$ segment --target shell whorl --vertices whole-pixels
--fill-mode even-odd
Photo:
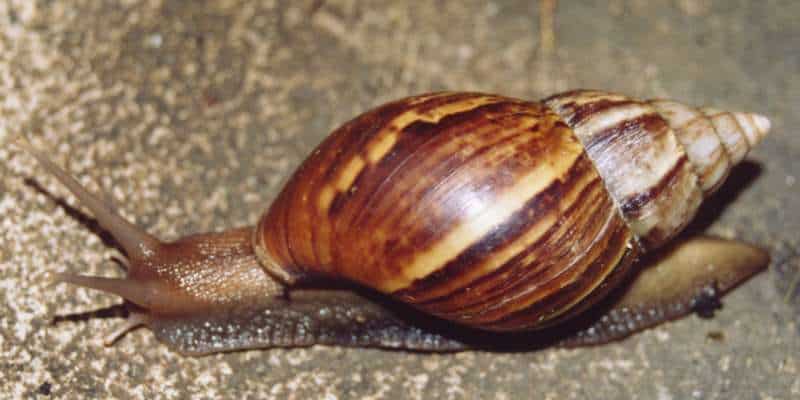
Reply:
[[[668,122],[678,137],[695,169],[701,187],[706,197],[717,189],[724,181],[732,166],[741,161],[745,156],[770,130],[770,121],[764,116],[752,113],[722,111],[711,108],[694,108],[671,100],[652,100],[648,101]]]
[[[575,91],[554,96],[540,103],[477,93],[432,93],[388,103],[351,120],[332,133],[298,169],[261,220],[255,232],[255,248],[265,267],[280,277],[311,275],[345,278],[386,293],[437,316],[484,329],[513,330],[537,328],[574,314],[597,301],[625,275],[641,248],[657,247],[680,230],[692,217],[709,185],[694,172],[703,171],[692,159],[698,152],[687,151],[687,113],[696,113],[717,130],[732,116],[738,122],[737,114],[704,112],[663,102],[645,102],[603,92]],[[758,118],[747,117],[753,124],[747,138],[763,135]],[[726,146],[727,161],[736,159]]]
[[[650,249],[659,247],[680,232],[693,217],[703,199],[719,187],[728,173],[769,130],[769,120],[757,114],[693,108],[674,101],[660,100],[643,101],[616,94],[599,91],[579,90],[554,95],[544,102],[562,116],[575,131],[595,164],[628,223],[644,247]]]

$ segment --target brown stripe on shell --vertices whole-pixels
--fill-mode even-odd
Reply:
[[[426,148],[436,148],[444,143],[448,137],[457,134],[453,129],[460,129],[479,128],[485,115],[493,113],[506,113],[510,104],[502,102],[498,99],[486,99],[484,104],[455,113],[444,116],[438,122],[432,122],[416,120],[404,126],[397,126],[390,124],[381,128],[385,131],[395,132],[398,138],[391,150],[386,153],[382,158],[374,162],[359,175],[353,183],[352,187],[358,190],[349,192],[350,196],[357,193],[362,197],[373,198],[374,193],[391,181],[396,174],[402,172],[404,164],[417,154],[423,155],[427,152]],[[360,205],[368,205],[354,200],[348,203],[359,206],[351,208],[359,211],[369,209]],[[460,96],[450,99],[455,102],[470,100]],[[436,103],[441,107],[450,104],[438,98]],[[431,110],[430,104],[424,102],[426,113]],[[438,127],[442,132],[435,131],[434,127]],[[402,184],[402,180],[394,179]],[[351,222],[346,218],[341,219],[346,221]]]
[[[696,175],[705,197],[717,190],[727,176],[732,164],[728,153],[709,118],[698,109],[678,102],[667,100],[651,100],[647,102],[654,107],[670,125],[684,149]]]
[[[564,104],[564,107],[571,108],[573,112],[567,122],[570,126],[573,126],[581,123],[592,116],[602,112],[620,107],[627,106],[636,105],[636,103],[630,99],[618,100],[611,100],[602,98],[598,98],[596,101],[577,104],[574,101]]]
[[[326,219],[317,204],[320,194],[309,196],[308,191],[312,188],[322,188],[322,183],[335,181],[347,166],[352,166],[353,161],[361,158],[360,153],[364,145],[370,138],[379,133],[381,126],[402,114],[413,104],[435,101],[443,94],[430,94],[389,103],[376,109],[373,113],[362,115],[346,123],[337,130],[337,134],[328,136],[311,155],[308,162],[303,163],[286,186],[286,191],[292,195],[286,199],[292,206],[285,208],[284,223],[287,227],[281,227],[290,234],[286,239],[288,248],[295,249],[284,262],[290,265],[325,265],[327,260],[321,260],[320,254],[327,254],[321,243],[325,237],[316,237],[311,229],[298,229],[326,223]],[[331,187],[325,195],[332,200],[336,193]],[[329,164],[332,168],[319,168]],[[290,220],[293,227],[288,227]]]
[[[595,132],[586,138],[585,146],[594,153],[598,154],[602,154],[606,152],[614,151],[615,146],[626,145],[626,142],[638,142],[644,140],[652,132],[664,133],[661,117],[656,113],[646,113],[636,116],[635,118],[622,120],[607,128]]]
[[[561,320],[567,319],[595,304],[611,289],[629,273],[634,261],[638,255],[638,251],[633,243],[634,238],[622,219],[616,216],[609,223],[607,232],[600,236],[601,241],[591,248],[596,254],[590,255],[591,263],[579,274],[576,269],[570,276],[561,276],[556,280],[549,283],[547,289],[540,286],[533,286],[539,291],[547,290],[548,294],[544,298],[540,295],[525,296],[526,292],[511,301],[502,314],[492,316],[492,320],[481,319],[481,325],[484,329],[500,331],[515,331],[537,329],[551,325]],[[503,316],[495,320],[499,315]]]
[[[582,262],[589,253],[587,248],[597,244],[592,240],[599,232],[598,227],[602,227],[603,218],[597,218],[587,222],[588,235],[566,227],[562,224],[553,226],[541,240],[513,258],[491,273],[483,276],[468,286],[448,296],[421,304],[420,308],[441,317],[472,325],[477,324],[478,318],[502,314],[508,311],[505,307],[510,304],[515,295],[531,288],[556,279],[571,269],[581,269]],[[606,210],[610,210],[614,207],[609,200]],[[567,223],[577,221],[572,217]],[[596,199],[586,198],[590,201]]]
[[[655,184],[644,191],[629,197],[622,200],[620,206],[624,214],[638,217],[647,212],[646,206],[657,199],[657,197],[661,195],[664,190],[675,184],[680,171],[687,160],[685,156],[680,158],[677,164]]]
[[[313,266],[315,271],[337,275],[353,274],[355,280],[377,288],[391,276],[402,278],[404,261],[438,241],[470,210],[444,208],[432,210],[438,204],[459,203],[459,199],[447,193],[462,190],[489,202],[496,191],[514,183],[514,178],[543,146],[561,147],[552,140],[541,140],[538,124],[544,119],[552,130],[559,117],[537,104],[494,96],[463,94],[439,94],[419,101],[400,101],[396,111],[392,105],[362,115],[335,132],[317,149],[292,179],[282,195],[290,205],[276,206],[262,220],[262,225],[280,223],[275,232],[288,232],[285,247],[303,253],[272,252],[278,263],[300,270]],[[380,151],[381,157],[373,157],[357,150],[358,146]],[[295,242],[314,242],[313,249]],[[384,257],[397,260],[391,264],[381,263]],[[573,147],[579,152],[581,145],[574,139]],[[291,215],[293,225],[287,227],[289,219],[279,219]],[[493,175],[488,172],[497,167],[501,173]],[[417,209],[421,204],[430,204],[427,210]],[[259,230],[269,232],[272,228],[263,225]],[[271,237],[266,243],[281,242]],[[298,214],[305,214],[305,218],[295,219]],[[398,135],[389,141],[386,135]],[[358,144],[345,147],[345,142]]]
[[[324,266],[333,263],[330,244],[335,242],[334,231],[326,215],[329,207],[340,193],[340,188],[335,187],[336,182],[347,182],[349,176],[357,177],[367,165],[368,155],[363,153],[369,142],[385,132],[385,128],[405,115],[409,115],[412,121],[417,120],[417,109],[424,110],[419,114],[427,114],[428,119],[433,117],[429,114],[438,107],[456,102],[468,102],[473,99],[493,100],[489,96],[473,93],[448,93],[444,92],[423,95],[392,102],[360,116],[345,124],[329,137],[310,155],[308,160],[300,167],[287,185],[281,203],[290,203],[292,207],[277,207],[276,212],[283,213],[284,226],[276,228],[288,233],[284,243],[271,244],[286,251],[279,252],[283,263],[296,266],[311,265]],[[288,221],[292,221],[293,227],[287,228]]]
[[[451,157],[444,162],[460,163],[459,156],[474,156],[474,154],[465,154],[463,143],[451,148],[445,148],[465,131],[474,130],[473,135],[481,137],[481,147],[475,151],[487,150],[493,145],[501,143],[519,135],[519,132],[506,130],[505,132],[484,124],[483,119],[492,114],[502,114],[508,112],[514,106],[506,102],[486,104],[471,110],[445,117],[437,124],[419,121],[410,124],[403,129],[393,151],[374,165],[370,170],[370,176],[359,177],[355,184],[364,200],[353,199],[354,216],[342,219],[349,225],[361,225],[366,214],[370,212],[374,203],[381,201],[383,194],[375,195],[385,189],[404,191],[396,185],[408,183],[418,184],[419,182],[409,178],[411,169],[403,167],[409,164],[413,167],[417,162],[425,162],[431,152],[438,151]],[[445,165],[439,160],[435,160],[434,166],[446,170],[454,170],[457,165],[449,164]],[[429,170],[430,180],[437,177],[437,171]],[[380,179],[368,179],[371,177],[383,177]]]
[[[592,259],[592,248],[602,242],[602,236],[606,234],[609,222],[615,218],[621,220],[612,202],[604,190],[592,190],[591,195],[586,197],[586,202],[577,203],[574,219],[568,218],[563,223],[556,225],[543,237],[543,241],[526,249],[498,269],[499,274],[486,276],[487,279],[476,283],[469,289],[470,297],[460,301],[445,300],[441,302],[437,301],[423,305],[436,314],[456,316],[464,322],[475,323],[476,318],[502,314],[507,306],[515,297],[527,292],[533,295],[542,295],[547,283],[556,281],[565,274],[583,270]],[[579,231],[574,226],[582,226]],[[573,222],[581,225],[572,225]]]
[[[400,130],[408,124],[421,118],[436,120],[433,112],[440,108],[455,104],[464,104],[469,109],[477,107],[484,103],[492,103],[500,100],[493,97],[475,93],[458,93],[440,92],[403,99],[380,107],[372,112],[363,114],[330,135],[330,137],[343,136],[340,140],[330,146],[320,147],[318,153],[332,155],[333,159],[319,161],[316,165],[325,169],[326,173],[317,181],[308,181],[306,197],[310,199],[318,199],[325,194],[325,183],[329,182],[347,166],[348,160],[370,158],[364,152],[367,143],[384,135],[400,135]],[[336,246],[340,232],[335,223],[337,220],[317,209],[317,216],[308,226],[314,238],[317,251],[321,256],[316,264],[330,266],[329,272],[333,271],[337,263]],[[338,196],[348,197],[354,193],[353,188],[358,188],[365,168],[374,167],[366,163],[348,188],[339,188],[334,199]],[[337,209],[348,203],[347,199],[340,198]],[[350,143],[349,148],[342,149],[342,143]],[[361,136],[358,140],[347,137],[354,135]],[[295,208],[302,213],[303,206]],[[298,265],[316,265],[297,262]],[[473,104],[476,99],[479,103]]]
[[[402,170],[389,163],[379,163],[365,175],[357,193],[349,199],[347,206],[334,221],[341,235],[353,237],[368,232],[383,234],[388,238],[383,244],[374,240],[361,241],[339,248],[343,265],[360,262],[354,259],[345,260],[351,254],[381,254],[391,259],[404,257],[421,249],[449,230],[449,226],[457,222],[462,215],[437,212],[434,204],[423,214],[419,208],[424,204],[437,202],[427,200],[431,196],[452,190],[442,186],[457,173],[471,164],[492,162],[501,167],[500,160],[492,160],[504,149],[508,152],[532,140],[524,135],[525,126],[501,128],[486,122],[486,115],[507,113],[509,107],[518,107],[507,102],[482,106],[476,110],[448,116],[440,121],[441,127],[435,130],[425,124],[414,123],[404,129],[401,138],[429,137],[435,131],[434,139],[421,142],[419,147],[410,149],[410,161],[398,160],[403,166]],[[474,174],[476,187],[492,188],[492,185],[479,183],[480,174]],[[426,216],[429,220],[413,220],[414,215]],[[401,264],[379,266],[400,269]],[[387,168],[397,172],[384,173]],[[439,203],[446,203],[446,199],[441,199]]]
[[[372,131],[371,135],[365,136],[365,139],[372,139],[379,133],[387,134],[398,133],[402,126],[397,126],[394,121],[406,114],[415,112],[415,107],[421,107],[428,111],[432,110],[432,104],[440,105],[454,99],[465,100],[480,96],[473,93],[465,93],[457,95],[446,93],[433,93],[395,102],[375,110],[375,115],[368,113],[358,117],[330,135],[330,137],[342,137],[328,146],[322,146],[313,153],[327,155],[328,159],[314,160],[318,168],[327,168],[328,173],[316,180],[308,182],[308,187],[313,188],[312,192],[306,197],[319,199],[324,189],[323,183],[325,182],[345,157],[353,157],[352,152],[348,154],[340,149],[339,143],[346,140],[350,131],[355,133],[368,129]],[[311,229],[319,264],[325,266],[324,270],[330,270],[329,266],[335,261],[332,252],[332,244],[335,243],[334,230],[329,215],[313,209],[309,211],[315,216],[315,223],[311,225]],[[356,189],[361,188],[363,173],[359,173],[353,185]],[[392,154],[397,151],[393,147],[379,162],[392,158]],[[395,143],[394,147],[402,147],[407,141]],[[347,194],[352,196],[352,191],[348,189]],[[356,151],[361,151],[360,147],[352,149]],[[414,138],[426,140],[429,138]],[[337,210],[342,205],[337,205]],[[400,148],[401,152],[406,149]]]
[[[512,259],[531,248],[538,248],[540,244],[554,228],[572,222],[569,218],[577,203],[592,200],[583,196],[586,189],[599,183],[599,177],[587,157],[582,156],[572,165],[563,178],[553,181],[544,189],[526,202],[524,206],[494,228],[490,232],[433,273],[415,282],[409,287],[394,295],[405,300],[411,300],[415,303],[424,302],[427,309],[433,309],[432,300],[440,304],[455,295],[461,303],[473,301],[478,292],[474,290],[474,283],[494,274],[506,264],[488,265],[500,252],[511,250],[511,254],[507,255],[506,259]],[[546,229],[542,236],[529,243],[525,243],[525,234],[535,229],[540,231]],[[580,194],[568,196],[573,191]],[[517,248],[514,250],[508,249],[513,245]]]
[[[451,171],[443,170],[435,185],[416,184],[409,196],[413,201],[411,208],[399,207],[388,207],[389,216],[379,213],[375,223],[392,232],[406,232],[405,237],[384,252],[387,259],[402,259],[409,254],[411,263],[425,263],[432,272],[439,268],[438,256],[431,258],[430,252],[442,246],[450,246],[446,240],[462,228],[472,226],[468,239],[464,238],[457,246],[467,248],[477,233],[472,229],[489,230],[492,225],[482,226],[474,225],[488,213],[510,214],[526,200],[538,192],[537,186],[547,186],[551,175],[559,175],[580,152],[580,146],[576,139],[568,145],[568,139],[556,134],[549,135],[554,125],[552,121],[555,116],[551,114],[551,118],[540,123],[532,121],[527,124],[528,128],[516,143],[503,146],[493,145],[491,150],[481,157],[467,159]],[[515,208],[498,210],[498,204],[510,192]],[[521,186],[521,180],[535,171],[541,171],[541,177],[534,177],[534,186]],[[524,194],[513,194],[512,190],[524,190],[527,197],[512,198]],[[422,165],[415,176],[419,176],[429,169]],[[498,217],[485,222],[491,224],[496,224],[503,220]],[[561,149],[562,153],[555,158],[555,149]],[[515,130],[509,126],[503,130],[510,132]],[[426,209],[425,213],[416,212],[419,208]],[[431,174],[439,174],[434,170]]]
[[[509,295],[538,281],[552,279],[560,273],[562,268],[569,268],[586,253],[586,248],[592,244],[602,225],[602,215],[615,213],[613,205],[599,181],[593,179],[579,194],[576,201],[541,238],[518,253],[495,270],[485,274],[458,290],[422,303],[420,307],[442,317],[457,320],[463,315],[476,315],[482,310],[490,310],[494,304],[502,304]],[[576,230],[571,226],[583,226],[585,230]],[[572,225],[578,222],[582,225]]]
[[[636,220],[633,226],[634,230],[637,224],[650,227],[647,235],[639,238],[646,249],[653,249],[661,246],[683,229],[692,219],[702,200],[702,193],[685,185],[685,177],[693,173],[685,155],[684,155],[671,170],[656,183],[642,192],[632,197],[623,199],[620,206],[626,215],[635,216]],[[675,205],[673,198],[687,199],[688,204],[686,208]],[[684,191],[692,190],[688,193]]]
[[[640,241],[650,247],[660,245],[666,239],[675,235],[694,215],[702,199],[702,194],[693,171],[681,160],[686,158],[685,152],[665,120],[648,104],[635,100],[625,101],[620,99],[620,95],[608,94],[607,98],[595,92],[574,91],[569,95],[556,95],[545,101],[572,126],[601,175],[607,188],[621,209],[625,219]],[[660,189],[663,195],[657,198],[644,197],[669,175],[675,175],[671,185]],[[646,200],[624,206],[627,199]],[[590,109],[595,113],[577,112],[582,109]],[[592,109],[591,103],[597,103],[603,105]]]

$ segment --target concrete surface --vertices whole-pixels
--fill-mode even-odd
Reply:
[[[281,181],[331,128],[366,108],[400,96],[435,89],[476,89],[535,99],[562,89],[581,87],[607,88],[634,95],[670,97],[692,103],[763,112],[773,118],[773,133],[706,208],[696,228],[750,240],[771,249],[776,260],[770,270],[736,291],[713,320],[690,318],[651,330],[616,344],[577,350],[548,349],[526,353],[466,352],[446,355],[319,347],[305,349],[256,351],[194,359],[170,353],[145,330],[133,332],[109,349],[101,345],[102,334],[120,321],[112,310],[100,311],[119,302],[111,296],[62,286],[47,287],[47,272],[72,271],[113,276],[119,273],[111,259],[117,253],[82,224],[71,197],[24,154],[6,145],[0,148],[0,398],[127,398],[422,399],[779,399],[800,398],[800,299],[786,292],[799,272],[800,139],[795,128],[800,122],[800,1],[626,0],[560,2],[552,19],[533,1],[150,1],[128,0],[117,2],[8,0],[0,4],[0,136],[23,132],[92,188],[105,188],[126,215],[162,238],[254,222],[278,189]]]

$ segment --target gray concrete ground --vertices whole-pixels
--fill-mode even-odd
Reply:
[[[119,273],[110,258],[116,255],[70,211],[75,201],[24,153],[4,145],[0,151],[0,397],[120,398],[455,399],[800,399],[800,299],[787,293],[790,281],[800,273],[799,246],[800,137],[794,128],[800,124],[800,1],[626,0],[560,2],[553,17],[539,11],[546,1],[190,1],[127,0],[118,2],[5,0],[0,6],[0,134],[24,133],[91,187],[106,189],[126,215],[162,238],[252,223],[277,192],[281,181],[331,128],[368,107],[404,95],[436,89],[476,89],[535,99],[566,88],[591,87],[761,112],[773,117],[773,133],[706,208],[696,228],[756,242],[773,251],[774,266],[726,299],[724,309],[709,321],[691,317],[610,345],[576,350],[551,349],[518,353],[468,352],[444,355],[321,347],[256,351],[189,359],[169,352],[145,330],[135,331],[110,348],[101,346],[102,333],[119,322],[113,312],[84,313],[114,305],[119,300],[99,293],[46,284],[47,272],[70,271],[114,276]]]

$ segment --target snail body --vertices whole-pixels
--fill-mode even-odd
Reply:
[[[668,244],[693,218],[703,199],[716,190],[732,168],[769,130],[769,121],[761,115],[700,109],[665,100],[644,101],[606,92],[580,90],[557,94],[538,103],[479,93],[442,92],[410,97],[375,108],[338,127],[300,166],[255,226],[187,237],[165,244],[119,217],[29,144],[21,144],[73,191],[120,243],[130,261],[126,279],[110,279],[60,273],[58,280],[121,295],[136,306],[123,330],[146,324],[160,340],[185,353],[196,354],[255,347],[310,345],[315,343],[450,350],[464,347],[464,341],[421,327],[373,297],[376,291],[450,325],[483,331],[536,331],[575,320],[606,301],[609,293],[628,284],[630,295],[618,299],[575,335],[577,344],[604,342],[689,312],[710,288],[716,297],[765,267],[767,256],[754,247],[730,241],[704,238],[678,245],[644,269],[639,257]],[[337,281],[356,285],[341,290]],[[335,289],[316,287],[330,281]],[[703,267],[713,257],[716,268]]]

